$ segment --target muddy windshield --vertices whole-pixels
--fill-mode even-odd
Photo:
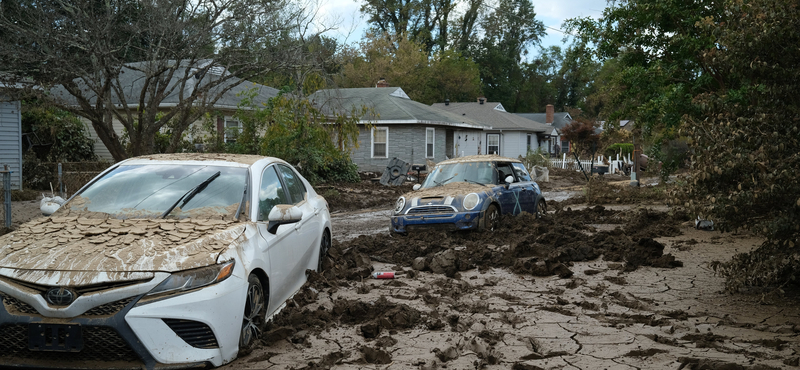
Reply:
[[[428,176],[422,186],[422,188],[430,188],[454,182],[466,182],[478,184],[495,184],[496,175],[491,162],[464,162],[462,163],[455,163],[436,166],[432,172]]]
[[[73,212],[94,212],[108,214],[118,218],[153,218],[160,217],[181,199],[177,207],[169,213],[169,218],[184,218],[188,217],[211,218],[234,215],[243,197],[247,180],[247,169],[235,167],[191,165],[123,165],[106,174],[72,199],[63,209]]]

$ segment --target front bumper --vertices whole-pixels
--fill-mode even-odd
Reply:
[[[391,217],[392,231],[399,233],[403,233],[408,232],[410,228],[425,226],[428,227],[440,227],[455,230],[462,230],[475,229],[479,228],[483,218],[484,211],[469,211],[465,212],[461,212],[442,214],[404,215],[395,215]]]
[[[144,303],[142,293],[97,306],[74,317],[67,317],[42,303],[41,295],[29,291],[24,295],[4,283],[0,308],[0,362],[5,366],[49,368],[80,368],[131,369],[180,368],[212,365],[219,366],[234,359],[237,353],[247,283],[237,273],[222,282],[187,293]],[[36,327],[62,328],[66,326],[79,326],[81,350],[37,350],[31,348],[30,335],[43,335]],[[66,340],[52,335],[53,330],[47,332],[53,343]]]

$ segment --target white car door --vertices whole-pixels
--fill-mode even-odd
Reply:
[[[291,280],[295,278],[294,270],[297,261],[294,251],[295,247],[300,241],[299,235],[295,229],[295,224],[280,225],[274,235],[268,231],[268,216],[273,207],[279,204],[291,204],[291,199],[282,182],[275,165],[264,168],[258,188],[258,211],[256,223],[265,248],[270,267],[269,276],[269,305],[274,308],[283,303],[295,290],[296,283]]]
[[[305,281],[305,271],[310,266],[316,266],[316,261],[312,264],[311,259],[316,257],[316,251],[319,247],[319,238],[322,234],[321,223],[319,212],[308,199],[308,193],[298,175],[294,170],[287,166],[280,164],[277,167],[282,177],[283,182],[292,200],[292,204],[301,209],[303,216],[301,221],[293,225],[298,237],[296,244],[294,244],[292,252],[295,257],[294,275],[301,284]],[[297,285],[298,290],[301,285]]]

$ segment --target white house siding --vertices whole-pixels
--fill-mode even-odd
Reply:
[[[115,160],[108,149],[102,141],[97,134],[90,121],[86,118],[80,117],[81,122],[82,122],[87,126],[88,130],[89,136],[94,142],[94,152],[100,160],[105,160],[111,162],[115,162]],[[121,137],[124,131],[124,126],[118,120],[114,120],[113,125],[115,132]]]
[[[395,124],[383,125],[374,123],[374,127],[388,127],[387,158],[372,158],[372,139],[369,131],[360,125],[359,142],[359,148],[354,149],[351,153],[351,158],[358,167],[359,171],[371,171],[380,172],[384,171],[389,161],[395,157],[409,163],[416,164],[425,164],[427,159],[437,163],[446,159],[446,135],[448,130],[448,126],[439,126],[419,124],[411,125]],[[435,128],[434,158],[430,158],[426,158],[426,128]],[[475,133],[468,133],[470,142],[472,142],[473,134],[478,140],[480,131],[474,131]],[[460,131],[452,131],[457,139]],[[476,151],[466,153],[465,155],[476,155]],[[460,157],[461,151],[458,151]]]
[[[516,158],[521,155],[525,155],[526,149],[526,134],[522,132],[513,131],[511,132],[505,132],[501,133],[501,155],[511,158]]]
[[[22,162],[21,119],[21,106],[19,101],[0,101],[0,165],[9,165],[9,169],[12,171],[11,178],[12,189],[21,189],[22,179]],[[0,182],[3,178],[0,175]],[[2,188],[2,181],[0,185]]]
[[[482,131],[474,130],[456,130],[454,133],[454,146],[453,151],[456,157],[459,157],[479,154],[479,144],[485,141]]]

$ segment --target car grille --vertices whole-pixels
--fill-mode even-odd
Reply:
[[[451,206],[435,205],[428,206],[420,206],[412,208],[407,211],[407,214],[419,215],[420,214],[452,214],[456,212],[455,208]]]
[[[110,316],[115,314],[122,310],[126,306],[137,297],[130,297],[124,299],[113,302],[108,303],[98,306],[87,311],[80,316]]]
[[[109,327],[87,326],[82,326],[82,333],[84,344],[83,349],[79,352],[60,352],[32,351],[28,349],[28,329],[26,324],[0,326],[0,359],[11,358],[34,359],[38,361],[50,362],[63,365],[63,362],[73,362],[78,363],[86,361],[98,362],[134,362],[141,363],[140,359],[133,349],[129,346],[115,330]],[[3,359],[2,363],[9,363]]]
[[[176,334],[188,344],[194,347],[204,349],[217,348],[219,347],[217,341],[213,332],[209,326],[203,323],[189,320],[171,319],[162,319]]]
[[[33,307],[15,298],[8,296],[0,294],[0,297],[2,297],[2,302],[5,307],[6,311],[12,314],[38,314],[37,310]]]
[[[139,284],[149,281],[153,279],[144,279],[140,280],[136,280],[116,282],[74,287],[72,288],[80,295],[101,291],[114,289],[131,285]],[[36,284],[20,280],[8,278],[9,277],[0,277],[0,279],[12,284],[25,287],[36,291],[43,294],[49,289],[54,287],[46,285]]]

